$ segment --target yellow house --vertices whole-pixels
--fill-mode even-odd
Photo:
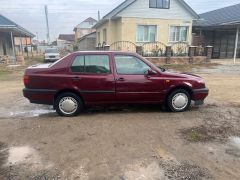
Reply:
[[[194,10],[183,0],[127,0],[114,9],[100,20],[94,27],[97,33],[97,43],[96,45],[104,43],[105,44],[110,45],[118,41],[129,41],[139,45],[149,42],[160,42],[169,45],[173,44],[175,42],[186,42],[191,44],[192,30],[192,22],[194,19],[198,19],[198,16]]]

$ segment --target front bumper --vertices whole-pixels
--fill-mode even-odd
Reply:
[[[205,98],[209,95],[209,89],[207,88],[203,88],[201,89],[194,89],[193,92],[192,96],[192,100],[196,102],[203,102]]]

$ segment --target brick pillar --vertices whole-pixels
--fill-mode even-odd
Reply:
[[[197,47],[195,46],[190,46],[189,49],[189,63],[192,64],[193,62],[193,57],[195,56],[196,50]]]
[[[205,47],[206,49],[207,62],[210,62],[211,58],[212,60],[213,46],[207,46]]]
[[[142,46],[136,46],[136,53],[137,53],[142,56],[143,56],[143,50]]]
[[[166,60],[166,64],[171,64],[171,62],[172,50],[171,46],[166,46],[166,58],[167,56]]]

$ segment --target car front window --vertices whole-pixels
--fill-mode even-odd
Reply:
[[[151,69],[148,65],[141,60],[134,56],[116,55],[115,57],[115,61],[118,75],[119,74],[126,74],[139,75],[143,75],[145,74],[147,70]]]
[[[56,49],[47,49],[46,48],[45,53],[58,53],[58,50]]]

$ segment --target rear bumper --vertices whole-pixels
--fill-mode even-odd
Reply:
[[[31,103],[40,104],[53,105],[54,103],[54,97],[57,91],[56,90],[46,89],[34,89],[24,88],[23,91],[23,96],[28,99]]]
[[[202,101],[203,102],[205,98],[209,95],[209,89],[208,88],[204,88],[202,89],[195,89],[193,90],[192,99],[193,100],[197,102],[201,102]]]

